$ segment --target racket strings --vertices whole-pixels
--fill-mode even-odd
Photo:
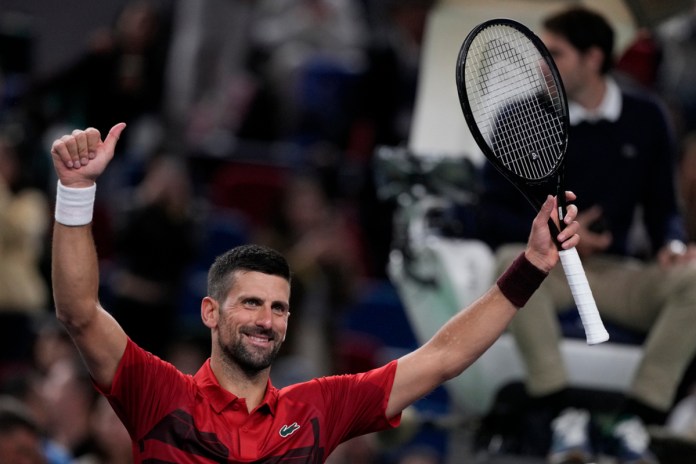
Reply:
[[[472,113],[483,136],[499,161],[512,172],[527,179],[540,179],[548,176],[556,170],[564,152],[565,137],[563,123],[560,115],[563,110],[560,94],[553,77],[543,58],[534,45],[521,32],[509,27],[483,30],[470,45],[464,71],[466,87]]]

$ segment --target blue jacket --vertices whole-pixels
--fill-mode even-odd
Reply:
[[[675,183],[676,141],[665,109],[662,104],[651,96],[624,89],[622,93],[622,109],[619,119],[614,122],[604,120],[594,123],[584,122],[570,127],[565,171],[566,189],[574,191],[578,196],[576,204],[581,211],[593,205],[600,205],[604,212],[603,226],[613,233],[613,241],[609,253],[621,255],[633,255],[629,240],[635,211],[641,206],[644,226],[652,253],[671,239],[686,240],[685,229],[678,205]],[[483,169],[483,190],[479,207],[478,228],[480,238],[494,248],[509,242],[526,242],[535,211],[527,200],[487,161]]]

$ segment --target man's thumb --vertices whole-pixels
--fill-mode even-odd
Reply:
[[[122,122],[113,126],[110,130],[107,136],[104,141],[104,145],[108,150],[113,152],[115,148],[117,142],[124,128],[125,130],[126,124]]]

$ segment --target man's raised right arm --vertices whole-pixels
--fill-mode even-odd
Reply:
[[[56,209],[52,248],[52,283],[57,318],[62,322],[71,336],[96,383],[105,388],[110,387],[127,342],[127,336],[115,319],[101,307],[98,296],[99,278],[98,258],[93,239],[91,222],[96,180],[112,159],[116,143],[126,124],[121,123],[112,128],[103,142],[97,129],[77,130],[56,140],[52,145],[51,154],[59,182],[57,190]]]

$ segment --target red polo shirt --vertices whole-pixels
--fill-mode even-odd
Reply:
[[[341,442],[356,436],[398,426],[400,415],[387,420],[385,412],[395,373],[397,362],[393,361],[383,367],[361,374],[324,377],[277,390],[269,381],[263,402],[249,414],[244,400],[221,388],[207,361],[194,376],[183,374],[172,365],[145,351],[129,340],[109,393],[102,391],[127,428],[133,441],[133,452],[135,463],[159,462],[184,463],[322,463]]]

